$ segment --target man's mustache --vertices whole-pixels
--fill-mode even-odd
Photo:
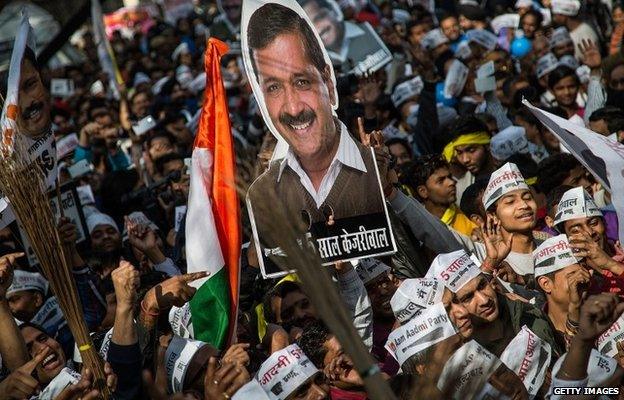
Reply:
[[[41,102],[35,102],[26,108],[22,114],[26,119],[30,117],[31,113],[32,113],[39,110],[43,108],[43,103]]]
[[[312,110],[307,109],[301,112],[295,116],[293,116],[287,113],[280,113],[279,118],[280,123],[287,125],[300,125],[312,121],[316,117],[316,113]]]

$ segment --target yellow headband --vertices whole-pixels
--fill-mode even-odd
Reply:
[[[264,314],[264,310],[263,305],[264,304],[260,303],[255,307],[255,311],[257,316],[257,325],[260,342],[262,341],[266,333],[266,329],[268,324],[265,319]],[[279,281],[275,284],[274,288],[277,287],[283,283],[288,281],[297,283],[301,283],[298,277],[294,272],[285,276]]]
[[[489,144],[491,139],[489,135],[485,132],[476,132],[474,133],[464,134],[459,136],[445,146],[442,153],[445,159],[450,162],[455,154],[455,147],[458,146],[470,145],[471,144],[484,145]]]

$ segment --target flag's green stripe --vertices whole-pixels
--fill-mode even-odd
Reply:
[[[221,268],[218,272],[214,273],[198,290],[190,302],[193,328],[195,339],[209,343],[220,349],[225,345],[228,332],[230,307],[229,298],[229,286],[226,268]]]

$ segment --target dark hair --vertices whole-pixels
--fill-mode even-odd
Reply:
[[[328,340],[331,333],[325,324],[321,321],[314,321],[307,325],[301,336],[296,342],[306,355],[318,369],[324,369],[324,358],[327,353],[327,349],[324,347],[324,343]]]
[[[397,144],[402,145],[407,151],[410,156],[410,159],[413,155],[412,150],[406,139],[400,138],[395,137],[387,140],[385,142],[386,147]]]
[[[522,23],[526,16],[531,15],[536,18],[536,24],[538,28],[539,29],[542,25],[543,19],[543,15],[539,12],[536,10],[532,8],[530,8],[520,19],[520,27],[522,27]]]
[[[493,123],[497,124],[496,118],[491,114],[484,112],[480,112],[482,113],[476,113],[473,115],[487,126],[488,123]],[[489,133],[489,129],[488,127],[488,131]]]
[[[403,173],[401,175],[401,183],[411,188],[414,195],[420,199],[417,193],[417,188],[422,185],[425,185],[429,177],[438,170],[442,168],[449,168],[448,162],[438,154],[431,154],[427,155],[424,155],[417,158],[406,166]]]
[[[589,118],[589,122],[595,122],[601,120],[605,120],[607,126],[610,133],[618,132],[619,131],[624,130],[624,112],[621,108],[613,106],[607,106],[599,109],[593,112]]]
[[[441,25],[442,21],[447,20],[445,19],[453,18],[458,19],[458,15],[457,14],[446,11],[447,12],[442,12],[440,16],[439,17],[439,25]]]
[[[460,4],[458,7],[458,13],[463,16],[472,21],[478,21],[485,22],[487,18],[485,11],[481,7],[469,4]]]
[[[526,108],[522,107],[517,110],[514,115],[514,119],[515,119],[519,118],[528,123],[540,129],[542,126],[541,122]],[[516,120],[516,125],[518,125],[517,122]]]
[[[41,66],[38,61],[35,54],[32,49],[27,46],[25,46],[22,60],[28,60],[33,66],[40,76],[41,73]],[[0,73],[0,93],[4,99],[6,97],[8,88],[8,84],[9,68],[8,68]]]
[[[538,181],[537,186],[540,192],[547,194],[556,187],[561,185],[565,179],[569,177],[571,170],[581,165],[579,161],[572,155],[567,153],[560,153],[558,154],[554,154],[543,160],[538,165]]]
[[[566,185],[561,185],[554,188],[547,194],[546,199],[547,214],[552,218],[555,216],[554,209],[558,204],[562,197],[564,193],[573,188],[572,186]]]
[[[303,292],[299,284],[295,282],[289,281],[284,281],[267,292],[263,299],[263,309],[266,322],[277,322],[277,316],[273,312],[271,305],[271,299],[275,297],[283,298],[290,293],[297,292]]]
[[[475,182],[467,187],[462,194],[460,205],[461,210],[468,218],[472,215],[478,215],[485,219],[486,216],[483,211],[484,211],[482,201],[479,199],[482,195],[488,185],[489,177],[487,179],[483,178],[476,179]]]
[[[532,158],[529,154],[525,153],[515,153],[503,161],[503,165],[506,163],[512,163],[516,165],[521,173],[525,180],[531,178],[536,177],[538,173],[538,165]]]
[[[110,108],[106,100],[99,98],[91,98],[89,101],[88,108],[87,112],[89,119],[93,119],[92,113],[94,109],[102,108],[106,109],[106,111],[110,113]]]
[[[552,90],[557,83],[561,80],[567,77],[573,77],[577,85],[581,84],[580,83],[579,79],[574,70],[567,66],[562,65],[555,68],[548,76],[548,88]]]
[[[167,131],[161,129],[156,131],[151,135],[148,137],[145,143],[147,150],[151,147],[153,141],[156,139],[160,138],[164,138],[168,139],[172,146],[176,143],[175,139],[172,134],[171,134]]]
[[[247,34],[250,56],[256,76],[258,75],[257,68],[254,61],[253,50],[264,49],[280,35],[290,33],[295,33],[302,36],[305,54],[309,60],[317,69],[322,76],[325,76],[325,70],[327,66],[324,57],[323,50],[318,42],[313,30],[304,19],[293,10],[280,4],[272,3],[264,5],[256,10],[252,15],[249,21]]]
[[[154,163],[155,167],[159,174],[163,174],[165,164],[170,162],[172,161],[179,160],[183,161],[184,157],[177,153],[173,152],[164,155],[155,160]]]

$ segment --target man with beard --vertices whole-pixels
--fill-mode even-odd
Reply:
[[[333,108],[337,103],[337,94],[333,83],[331,66],[326,63],[321,46],[317,40],[311,27],[294,11],[284,6],[272,3],[264,5],[255,11],[249,20],[248,33],[250,56],[268,114],[272,124],[289,146],[284,158],[270,164],[269,169],[253,183],[248,192],[249,202],[253,207],[266,201],[267,194],[274,191],[278,198],[282,199],[288,215],[305,216],[308,223],[332,225],[333,221],[358,216],[365,216],[371,219],[383,216],[384,204],[375,170],[375,164],[370,149],[352,138],[345,125],[333,115]],[[265,240],[272,233],[263,231],[263,224],[258,224],[258,237]],[[267,242],[267,247],[276,247]]]
[[[97,265],[96,269],[102,278],[107,276],[115,269],[119,266],[119,261],[121,260],[122,244],[120,231],[115,222],[110,216],[102,213],[94,213],[88,217],[86,222],[91,241],[91,247],[94,260],[92,264]]]

